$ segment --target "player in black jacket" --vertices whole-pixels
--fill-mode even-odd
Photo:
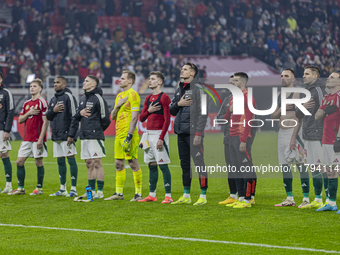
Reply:
[[[0,155],[4,165],[6,181],[6,186],[1,193],[7,193],[12,191],[12,167],[8,153],[11,149],[10,138],[10,134],[14,117],[15,107],[13,97],[11,93],[8,89],[5,89],[2,83],[3,79],[3,75],[0,71]]]
[[[107,103],[102,96],[102,90],[98,87],[99,81],[96,76],[88,75],[83,82],[83,87],[85,94],[81,99],[75,117],[76,120],[81,121],[80,133],[81,145],[81,159],[85,159],[86,165],[88,169],[88,181],[94,195],[94,198],[104,198],[103,190],[104,182],[104,171],[102,165],[102,157],[106,157],[105,153],[104,142],[105,139],[104,132],[109,126],[111,122]],[[97,179],[98,192],[95,195],[95,185]]]
[[[76,112],[77,103],[71,91],[66,86],[66,78],[62,76],[57,76],[54,81],[54,88],[56,92],[54,96],[51,100],[46,115],[47,119],[51,121],[53,146],[54,157],[57,157],[60,182],[60,190],[50,195],[51,196],[59,196],[76,197],[77,195],[76,187],[77,183],[78,167],[74,155],[77,154],[76,148],[74,143],[74,139],[80,123],[73,118]],[[66,182],[66,173],[67,171],[65,158],[66,156],[70,166],[71,180],[72,185],[70,193],[67,195]]]
[[[320,78],[320,69],[316,66],[306,66],[304,72],[303,80],[306,88],[311,94],[311,100],[304,104],[304,106],[312,115],[304,115],[298,107],[296,110],[296,117],[303,120],[302,123],[302,131],[304,142],[304,147],[306,163],[309,164],[313,179],[313,186],[315,194],[315,199],[309,204],[302,207],[304,209],[316,209],[322,205],[322,181],[324,184],[324,188],[328,202],[328,178],[327,173],[323,170],[322,163],[323,165],[322,150],[323,120],[316,120],[315,115],[319,108],[322,104],[323,98],[327,93],[325,89],[325,84]],[[312,166],[314,169],[320,169],[323,171],[313,171]]]
[[[176,116],[174,124],[174,130],[178,137],[178,147],[182,170],[182,177],[184,189],[184,195],[171,204],[190,204],[191,202],[190,194],[191,182],[191,155],[195,164],[200,170],[205,169],[203,146],[203,137],[207,119],[207,115],[202,115],[201,110],[201,97],[199,88],[196,86],[197,82],[196,76],[198,72],[197,67],[188,61],[182,68],[180,77],[182,81],[176,90],[170,106],[170,113],[174,116]],[[199,170],[199,178],[201,189],[201,194],[199,200],[193,205],[202,205],[207,203],[206,196],[206,192],[208,185],[207,173]]]

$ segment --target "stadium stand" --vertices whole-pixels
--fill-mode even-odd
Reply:
[[[330,72],[340,70],[339,31],[340,18],[339,9],[340,0],[334,1],[287,1],[279,0],[250,1],[240,0],[189,1],[139,0],[132,1],[108,0],[104,1],[88,0],[69,1],[65,0],[39,0],[15,1],[7,0],[5,8],[12,16],[0,29],[0,71],[4,71],[6,84],[21,84],[28,72],[34,73],[45,81],[47,75],[77,75],[82,79],[89,73],[94,74],[104,83],[112,83],[111,76],[116,76],[124,69],[132,70],[145,78],[152,69],[164,72],[166,76],[166,86],[175,86],[182,61],[171,61],[172,55],[183,55],[252,56],[266,63],[279,71],[286,67],[294,69],[298,78],[302,76],[304,66],[314,64],[321,68],[321,77],[327,77]],[[202,78],[206,72],[202,67],[200,74]]]

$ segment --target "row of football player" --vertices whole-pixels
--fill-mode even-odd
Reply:
[[[305,67],[303,79],[305,87],[311,94],[311,99],[302,105],[309,111],[310,115],[306,115],[294,105],[286,105],[287,112],[285,115],[281,114],[281,108],[280,95],[278,95],[278,105],[271,117],[273,119],[280,119],[280,128],[278,138],[278,153],[279,163],[283,168],[283,180],[287,198],[281,203],[274,205],[278,207],[295,206],[295,202],[293,196],[292,184],[293,178],[290,168],[291,164],[295,164],[300,173],[301,184],[303,193],[303,202],[297,207],[303,209],[314,209],[317,211],[337,211],[336,199],[338,184],[337,169],[339,168],[340,156],[340,73],[336,72],[331,73],[327,80],[326,84],[320,80],[320,71],[318,67],[312,66]],[[281,82],[283,87],[294,87],[295,77],[294,71],[290,69],[285,69],[281,74]],[[230,186],[230,197],[220,203],[229,206],[237,205],[237,191]],[[314,200],[310,203],[309,196],[309,175],[307,166],[309,166],[313,179],[313,186],[315,194]],[[301,98],[299,93],[291,93],[284,96],[287,98],[296,99]],[[325,190],[326,200],[323,204],[322,195],[323,185]],[[227,165],[231,161],[226,157]],[[224,114],[222,105],[220,113]],[[229,83],[233,83],[233,78],[232,76]],[[227,138],[228,132],[226,128],[225,133]],[[325,92],[327,87],[329,93]],[[225,142],[227,149],[228,147],[227,142]]]
[[[57,158],[60,181],[60,190],[50,196],[63,196],[76,197],[77,201],[84,196],[78,197],[76,186],[78,168],[74,156],[77,152],[74,143],[74,137],[80,122],[81,158],[85,160],[88,171],[88,180],[94,194],[94,198],[103,198],[104,174],[101,159],[105,157],[104,136],[104,131],[110,124],[109,112],[106,102],[102,96],[102,90],[98,87],[99,81],[95,76],[87,76],[83,84],[85,95],[81,99],[78,108],[76,101],[71,92],[66,86],[66,78],[59,76],[54,80],[54,87],[56,92],[49,105],[41,95],[43,85],[40,79],[35,79],[30,85],[31,99],[25,102],[19,117],[19,123],[25,123],[25,134],[18,153],[17,166],[18,188],[13,191],[11,181],[12,171],[8,153],[11,149],[9,134],[14,115],[14,102],[10,91],[1,86],[1,92],[4,96],[1,103],[5,105],[3,113],[5,126],[0,128],[3,137],[1,155],[3,159],[6,175],[6,188],[1,192],[10,195],[20,195],[25,194],[24,184],[25,176],[25,170],[24,163],[28,157],[34,157],[38,172],[37,187],[30,195],[38,195],[43,194],[43,185],[44,173],[43,158],[47,156],[46,143],[47,122],[51,120],[53,147],[53,155]],[[180,124],[178,118],[175,122],[175,131],[182,129],[182,133],[178,132],[181,162],[186,161],[190,150],[190,142],[194,144],[202,153],[199,159],[203,162],[202,138],[206,119],[199,125],[195,136],[190,136],[190,107],[199,95],[197,88],[189,84],[197,74],[197,67],[191,63],[186,63],[182,69],[180,78],[184,80],[176,91],[173,101],[165,93],[161,92],[161,87],[164,82],[164,75],[159,72],[150,72],[149,86],[153,92],[145,101],[142,112],[139,117],[142,122],[148,119],[147,126],[147,131],[143,136],[141,144],[145,151],[144,160],[149,166],[150,172],[150,193],[147,198],[142,199],[141,189],[142,185],[142,172],[138,163],[138,154],[139,138],[136,125],[140,109],[140,96],[132,89],[135,79],[135,73],[128,71],[124,71],[120,79],[120,86],[123,90],[116,98],[115,106],[111,113],[111,118],[116,121],[115,157],[116,175],[116,192],[105,200],[112,200],[123,199],[123,188],[126,174],[124,166],[126,159],[133,172],[135,184],[135,195],[131,201],[139,201],[144,202],[157,200],[155,190],[158,177],[158,165],[162,171],[165,183],[166,197],[162,203],[171,203],[176,204],[191,203],[190,196],[191,179],[190,174],[190,164],[182,164],[183,170],[184,195],[174,203],[171,197],[171,175],[168,167],[169,159],[168,137],[167,130],[170,123],[170,114],[187,116]],[[193,205],[202,205],[206,203],[207,178],[200,179],[201,193],[199,200]],[[69,194],[66,189],[66,157],[70,166],[72,185]],[[185,91],[189,91],[191,96],[186,96]]]

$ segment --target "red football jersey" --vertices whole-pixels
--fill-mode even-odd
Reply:
[[[320,109],[324,110],[328,104],[333,105],[335,105],[337,108],[336,112],[332,114],[326,115],[323,121],[324,124],[323,129],[323,133],[322,144],[333,144],[336,140],[337,133],[339,129],[340,121],[340,91],[338,91],[338,92],[332,95],[330,93],[324,96],[322,103],[322,104],[319,109]]]
[[[253,118],[253,114],[250,110],[248,106],[248,92],[246,88],[241,92],[243,92],[244,98],[244,114],[242,115],[234,115],[234,114],[230,112],[230,106],[233,105],[233,97],[231,97],[230,101],[230,105],[224,118],[228,120],[230,124],[230,128],[229,132],[230,136],[234,137],[239,136],[241,142],[247,142],[247,138],[252,136],[251,135],[251,126],[247,123]],[[255,100],[253,96],[252,101],[254,106],[255,104]]]
[[[147,130],[162,130],[161,134],[159,138],[160,140],[164,140],[164,137],[167,131],[170,124],[170,113],[169,106],[171,102],[170,98],[167,94],[163,93],[160,99],[159,96],[161,94],[154,95],[152,94],[147,97],[144,103],[144,106],[140,115],[139,114],[139,119],[142,123],[143,122],[147,119],[148,119],[146,127],[147,127]],[[159,97],[159,105],[163,107],[158,111],[150,114],[148,111],[148,102],[154,102],[158,100]]]
[[[21,112],[20,115],[24,115],[26,113],[33,107],[35,107],[40,110],[40,113],[27,118],[25,124],[25,132],[24,136],[23,141],[36,142],[38,141],[43,124],[43,119],[41,117],[46,116],[46,112],[48,107],[48,103],[47,102],[43,97],[39,97],[39,98],[33,101],[32,99],[26,101],[24,104]],[[45,143],[46,141],[46,136],[45,134],[44,141]]]

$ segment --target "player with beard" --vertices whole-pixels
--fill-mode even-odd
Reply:
[[[244,208],[251,207],[255,202],[254,198],[257,178],[255,173],[252,169],[253,164],[252,161],[251,149],[254,138],[254,130],[248,125],[249,121],[254,117],[248,106],[248,92],[246,88],[246,85],[248,81],[248,75],[243,72],[238,72],[234,74],[233,84],[242,91],[244,98],[244,114],[241,115],[237,114],[233,114],[233,96],[231,99],[225,118],[230,124],[230,137],[229,146],[231,165],[235,167],[238,170],[236,174],[236,185],[239,198],[236,202],[227,204],[228,207],[239,208]],[[252,170],[250,171],[241,171],[242,168]],[[252,98],[253,107],[256,101]]]
[[[302,125],[302,129],[305,151],[304,149],[306,161],[312,173],[313,179],[313,183],[315,194],[315,199],[311,203],[300,207],[303,209],[314,208],[316,209],[323,205],[322,200],[322,183],[324,180],[324,186],[327,198],[328,194],[327,188],[328,186],[328,180],[327,173],[322,170],[322,149],[321,145],[323,132],[323,120],[315,120],[315,115],[322,103],[323,98],[326,93],[324,83],[319,79],[320,75],[320,69],[315,66],[306,66],[304,72],[303,79],[306,89],[310,91],[311,95],[311,99],[302,105],[312,114],[310,115],[304,115],[300,109],[296,109],[296,117],[303,120]],[[317,171],[317,169],[321,169],[322,171]]]
[[[287,198],[281,203],[274,205],[278,207],[291,206],[295,206],[293,195],[293,176],[290,167],[290,162],[287,162],[285,151],[288,146],[290,150],[301,155],[300,160],[296,166],[300,172],[301,184],[304,198],[302,204],[300,204],[298,208],[300,208],[305,205],[309,204],[309,175],[303,161],[303,152],[304,146],[302,138],[301,122],[295,115],[295,105],[286,105],[286,115],[281,115],[281,93],[278,96],[278,105],[275,111],[271,115],[271,119],[280,119],[280,126],[278,138],[278,153],[279,163],[282,167],[283,181],[287,196]],[[281,79],[282,87],[286,87],[294,88],[295,74],[292,69],[285,69],[281,74]],[[301,94],[293,92],[286,95],[286,99],[299,99]],[[295,122],[291,120],[296,120],[297,124],[293,129]],[[286,120],[283,126],[281,122]]]
[[[58,169],[60,181],[60,190],[50,195],[51,196],[59,196],[76,197],[77,195],[76,187],[77,183],[78,169],[75,157],[77,151],[74,143],[74,139],[80,123],[74,119],[74,115],[76,114],[77,102],[70,89],[66,88],[67,82],[66,78],[62,76],[59,76],[54,79],[54,85],[55,93],[50,102],[46,116],[50,122],[51,120],[53,148],[53,156],[57,158]],[[66,175],[67,171],[66,162],[66,156],[70,169],[72,186],[69,194],[67,193],[66,184]]]
[[[323,99],[322,104],[319,109],[315,115],[315,120],[323,120],[324,124],[323,130],[322,147],[322,152],[323,156],[324,164],[327,165],[326,169],[328,177],[328,185],[329,201],[324,204],[323,207],[318,208],[316,211],[336,211],[337,207],[336,203],[338,184],[338,179],[337,172],[339,171],[340,155],[339,145],[340,137],[340,72],[333,72],[327,80],[326,86],[330,92]],[[340,210],[336,213],[340,215]]]
[[[231,170],[228,174],[228,183],[230,194],[230,196],[225,200],[218,203],[220,204],[228,204],[235,203],[237,200],[237,191],[235,175]],[[224,138],[223,140],[224,146],[225,162],[228,167],[231,163],[230,155],[229,150],[229,142],[230,138],[229,135],[230,123],[228,122],[227,124],[221,125],[223,133],[224,133]],[[217,115],[217,119],[224,119],[224,117],[230,104],[230,99],[231,101],[232,93],[231,95],[230,91],[224,100],[219,111]],[[229,80],[229,84],[234,85],[233,80],[234,76],[232,75]]]

